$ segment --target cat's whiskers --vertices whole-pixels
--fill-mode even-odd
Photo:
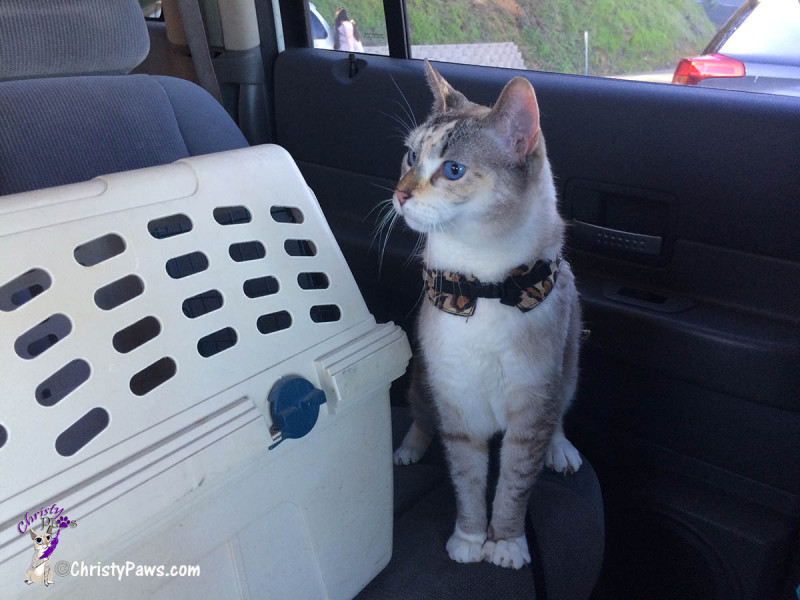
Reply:
[[[409,256],[406,261],[403,265],[403,268],[407,268],[415,259],[421,258],[420,253],[421,246],[425,238],[425,234],[420,233],[417,235],[417,239],[413,248]]]
[[[393,199],[389,198],[379,202],[366,214],[362,220],[362,222],[366,221],[369,216],[373,214],[376,210],[380,210],[382,212],[386,210],[387,205],[392,205]],[[388,191],[393,191],[392,189],[387,187],[378,185],[373,182],[375,186]]]
[[[370,246],[370,250],[377,239],[378,241],[379,249],[381,245],[380,241],[383,230],[396,215],[394,211],[390,200],[384,201],[374,208],[381,208],[378,216],[375,231]]]
[[[393,77],[390,74],[390,77],[393,83],[406,106],[404,106],[398,102],[403,109],[406,115],[415,128],[417,128],[418,124],[414,115],[413,110],[405,95]]]
[[[384,238],[383,244],[380,250],[378,276],[379,280],[381,276],[383,261],[385,252],[388,242],[390,236],[399,216],[396,212],[393,211],[389,219],[389,223],[387,232]]]
[[[411,133],[415,128],[415,126],[406,122],[400,117],[394,114],[381,111],[376,111],[380,114],[395,121],[401,128],[396,135],[405,141]]]

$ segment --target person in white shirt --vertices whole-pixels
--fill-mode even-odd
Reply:
[[[348,18],[347,11],[343,8],[339,8],[336,13],[335,18],[335,22],[333,35],[334,39],[334,49],[353,52],[363,52],[363,47],[355,21]]]

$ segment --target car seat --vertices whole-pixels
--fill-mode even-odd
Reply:
[[[0,0],[0,194],[4,195],[87,180],[99,175],[168,163],[185,157],[247,146],[247,141],[223,108],[203,89],[187,81],[166,76],[126,75],[146,57],[150,43],[139,3],[127,0],[72,0],[68,3],[43,0]]]

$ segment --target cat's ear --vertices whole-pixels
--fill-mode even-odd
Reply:
[[[468,101],[465,96],[453,88],[431,65],[426,58],[425,62],[427,81],[434,97],[434,101],[432,109],[434,114],[441,114],[449,110],[456,109],[468,103]]]
[[[29,533],[32,540],[35,540],[38,534],[31,528],[30,530],[29,528]]]
[[[539,115],[538,105],[535,93],[529,81],[523,77],[515,77],[504,88],[487,118],[502,148],[510,153],[516,161],[521,162],[534,150],[540,134]]]

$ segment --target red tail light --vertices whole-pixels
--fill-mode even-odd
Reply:
[[[743,77],[745,73],[745,65],[738,60],[719,54],[711,54],[690,58],[685,58],[680,61],[674,73],[672,83],[686,85],[695,85],[706,78],[731,77]]]

